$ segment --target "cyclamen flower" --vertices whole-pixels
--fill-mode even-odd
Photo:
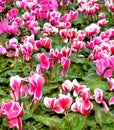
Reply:
[[[45,53],[41,53],[43,54],[39,53],[38,56],[39,59],[41,63],[40,66],[41,64],[41,68],[46,69],[48,69],[50,64],[49,61],[49,59]]]
[[[0,46],[0,55],[4,54],[6,51],[6,50],[1,44]]]
[[[92,24],[90,25],[85,28],[85,30],[86,36],[91,37],[92,36],[96,36],[100,31],[100,27],[96,24]]]
[[[86,115],[90,113],[93,108],[93,104],[88,100],[85,100],[81,97],[77,97],[76,100],[76,102],[72,104],[71,109],[72,111],[82,113],[80,114]]]
[[[32,51],[33,53],[33,47],[32,43],[28,42],[24,43],[22,46],[21,44],[21,49],[23,57],[24,58],[28,61],[31,59]]]
[[[109,87],[110,91],[114,91],[114,79],[112,78],[107,78],[108,84],[109,82]]]
[[[73,96],[76,97],[77,97],[79,93],[83,91],[86,87],[85,85],[80,85],[76,79],[74,79],[72,83],[73,83],[73,90],[74,88]]]
[[[105,17],[105,13],[100,13],[98,16],[102,19],[106,18]]]
[[[51,44],[52,42],[51,38],[46,37],[44,38],[40,38],[40,42],[43,47],[50,49],[51,48]]]
[[[66,74],[66,68],[67,70],[70,66],[71,61],[70,63],[70,61],[71,60],[66,57],[62,57],[61,60],[61,64],[63,68],[61,72],[62,76],[64,77]]]
[[[51,24],[56,26],[57,27],[58,27],[60,23],[60,19],[61,13],[58,11],[55,10],[47,12],[47,17],[49,20],[49,21]]]
[[[63,41],[66,43],[68,42],[68,36],[67,38],[68,34],[68,30],[66,29],[61,29],[60,32],[60,36],[61,36]]]
[[[67,110],[70,106],[72,102],[72,97],[71,99],[70,95],[66,95],[60,94],[58,99],[54,98],[50,98],[46,97],[44,99],[44,105],[48,108],[49,108],[53,110],[57,113],[63,113],[63,111],[66,115],[67,114]]]
[[[61,50],[62,55],[66,57],[70,56],[71,54],[71,49],[67,47],[68,48],[63,47]]]
[[[78,51],[84,48],[85,43],[82,41],[76,41],[78,40],[74,41],[71,47],[72,50],[74,51]]]
[[[2,102],[0,110],[0,114],[6,118],[7,120],[8,118],[8,127],[11,128],[15,127],[15,126],[20,130],[22,130],[22,116],[24,115],[24,111],[23,104],[19,105],[19,103],[18,102],[10,101],[8,103]]]
[[[45,11],[56,10],[58,8],[58,4],[56,0],[40,0],[40,4],[43,11]]]
[[[7,14],[7,19],[11,20],[17,17],[19,11],[17,10],[19,9],[14,8],[10,10],[9,10]]]
[[[16,101],[20,100],[20,99],[22,95],[22,91],[20,90],[22,90],[23,78],[22,78],[17,75],[16,76],[12,76],[10,79],[10,87],[12,88],[13,92],[10,93],[10,94],[14,101]]]
[[[20,1],[16,1],[16,5],[20,8],[24,8],[26,10],[30,10],[28,9],[33,10],[38,6],[38,1],[36,0],[22,0]]]
[[[29,81],[30,87],[28,91],[28,92],[30,95],[34,95],[34,97],[33,101],[36,102],[36,101],[41,99],[42,95],[42,88],[44,84],[44,78],[41,76],[35,73],[31,72],[30,74]]]
[[[0,34],[5,33],[3,32],[8,32],[9,27],[8,22],[8,20],[4,19],[0,24]]]
[[[71,89],[72,91],[73,84],[70,80],[66,80],[63,84],[62,82],[62,86],[61,84],[63,90],[67,93],[70,93]]]
[[[113,105],[114,103],[114,96],[112,97],[111,97],[109,101],[109,105]]]
[[[101,103],[102,104],[105,111],[108,111],[109,109],[105,101],[104,100],[104,95],[102,90],[98,88],[97,87],[94,91],[94,98],[96,102],[100,104]]]
[[[98,21],[97,24],[99,27],[103,27],[109,22],[105,19],[102,19]]]

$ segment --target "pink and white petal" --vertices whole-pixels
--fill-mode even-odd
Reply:
[[[42,96],[42,89],[38,89],[38,88],[35,90],[34,97],[35,100],[40,100]]]
[[[109,109],[105,101],[102,101],[103,108],[105,111],[109,111]]]
[[[109,101],[109,105],[113,105],[114,103],[114,96],[112,97],[111,97]]]
[[[55,107],[56,99],[57,98],[51,98],[45,97],[44,100],[44,105],[48,108],[53,109]]]
[[[73,103],[71,107],[71,110],[74,112],[78,112],[77,104],[75,103]]]

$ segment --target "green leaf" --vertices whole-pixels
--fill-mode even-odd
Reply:
[[[95,113],[95,118],[97,123],[102,127],[105,125],[112,125],[110,124],[114,123],[114,114],[104,111],[104,109],[100,108],[96,108]],[[103,128],[103,130],[104,130],[104,129]]]
[[[44,124],[49,127],[54,128],[54,130],[59,130],[59,125],[61,121],[61,119],[57,117],[51,117],[39,115],[34,115],[33,117],[35,121],[37,121]]]
[[[26,110],[25,110],[23,118],[23,120],[26,120],[32,117],[32,113],[30,111]]]
[[[69,113],[68,115],[63,118],[60,126],[60,130],[66,129],[69,130],[82,130],[86,123],[86,116],[80,114],[74,113]]]
[[[91,79],[90,80],[86,82],[87,87],[91,88],[92,91],[94,91],[94,89],[99,88],[106,91],[107,90],[109,89],[107,81],[103,81],[97,78],[93,79],[95,78]]]

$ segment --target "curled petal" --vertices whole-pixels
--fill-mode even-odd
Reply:
[[[109,105],[113,105],[114,103],[114,96],[112,97],[111,97],[109,101]]]

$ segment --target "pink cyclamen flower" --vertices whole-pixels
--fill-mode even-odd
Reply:
[[[70,80],[66,80],[63,84],[62,82],[62,86],[61,84],[63,90],[67,93],[70,93],[71,89],[72,91],[73,84]]]
[[[60,35],[62,38],[63,42],[67,43],[68,41],[68,37],[67,39],[68,34],[68,30],[66,29],[61,29],[60,31]]]
[[[98,16],[102,19],[106,18],[105,17],[105,13],[100,13]]]
[[[56,98],[52,98],[46,97],[44,99],[44,104],[47,108],[54,109],[56,102]]]
[[[43,47],[50,49],[51,48],[51,44],[52,42],[51,38],[46,37],[44,38],[40,38],[40,42]]]
[[[20,99],[22,95],[21,88],[23,83],[23,79],[17,75],[16,76],[12,76],[10,79],[10,87],[11,87],[13,91],[14,92],[10,93],[12,97],[14,100],[15,101],[21,100]]]
[[[30,74],[29,81],[30,87],[28,91],[28,92],[30,95],[34,95],[34,99],[33,100],[34,102],[41,99],[42,95],[42,88],[44,84],[44,78],[38,74],[31,72]]]
[[[97,87],[94,91],[94,97],[96,102],[98,103],[102,103],[102,102],[104,99],[104,95],[102,90],[98,88]]]
[[[58,8],[58,4],[56,0],[40,0],[40,4],[43,11],[45,12],[46,10],[46,12],[52,10],[56,10]]]
[[[100,27],[96,24],[92,24],[90,25],[85,28],[85,32],[86,36],[91,37],[92,36],[96,36],[100,31]]]
[[[61,51],[62,55],[66,57],[67,57],[71,55],[71,49],[67,47],[68,48],[64,47],[61,49]]]
[[[77,97],[76,100],[76,102],[72,104],[71,109],[72,111],[82,113],[80,114],[86,115],[90,113],[93,108],[93,104],[88,100],[87,101],[85,100],[81,97]]]
[[[70,95],[66,95],[60,94],[58,98],[59,99],[54,98],[50,98],[46,97],[44,99],[44,105],[48,108],[52,109],[53,110],[57,113],[63,113],[63,111],[66,115],[67,114],[67,110],[70,106],[72,102],[72,97],[71,99]]]
[[[8,26],[8,21],[9,20],[5,19],[0,23],[0,34],[5,33],[3,32],[8,32],[9,24]]]
[[[45,53],[41,53],[43,54],[39,53],[38,56],[39,59],[41,63],[40,64],[43,69],[48,69],[50,66],[49,59]]]
[[[103,27],[109,22],[105,19],[102,19],[98,21],[97,24],[99,27]]]
[[[109,109],[105,101],[104,100],[104,95],[102,90],[98,88],[97,87],[94,91],[94,97],[96,102],[103,105],[104,110],[106,111],[110,110]]]
[[[74,41],[74,42],[71,47],[72,50],[74,51],[78,51],[84,48],[85,43],[82,41],[76,41],[78,40]]]
[[[19,10],[15,8],[14,8],[10,10],[9,10],[7,14],[7,18],[10,20],[12,20],[12,19],[17,17]]]
[[[73,90],[74,88],[73,96],[76,97],[77,97],[79,93],[83,91],[86,87],[85,85],[80,85],[76,79],[74,79],[73,82]]]
[[[70,22],[76,19],[77,19],[79,13],[77,12],[79,11],[74,11],[70,10],[69,14]]]
[[[1,44],[0,46],[0,55],[4,54],[6,51],[6,50]]]
[[[110,91],[114,91],[114,79],[112,78],[107,78],[109,85],[109,87]]]
[[[23,57],[24,58],[28,61],[31,59],[32,51],[33,53],[33,47],[32,43],[28,42],[24,43],[22,46],[21,44],[21,49]]]
[[[66,57],[62,57],[61,60],[61,64],[63,68],[61,72],[63,77],[66,75],[66,68],[67,70],[70,66],[70,62],[71,63],[70,59],[69,59]]]
[[[89,101],[91,96],[90,88],[84,88],[80,95],[82,95],[80,96],[84,99],[82,100]]]
[[[2,102],[0,110],[0,114],[6,118],[7,120],[8,118],[8,126],[9,128],[13,128],[15,126],[20,130],[22,130],[22,116],[24,115],[24,111],[23,104],[20,105],[18,102],[10,101],[8,103]]]
[[[113,105],[114,103],[114,96],[112,97],[111,97],[109,101],[109,105]]]

